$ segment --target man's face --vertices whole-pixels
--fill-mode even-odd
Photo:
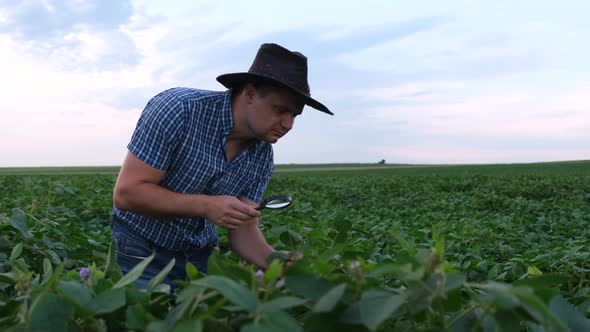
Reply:
[[[276,89],[271,89],[262,93],[255,91],[252,97],[248,119],[248,124],[250,129],[255,137],[264,141],[271,143],[275,143],[292,129],[296,116],[302,113],[304,105],[302,101],[294,94],[286,90]]]

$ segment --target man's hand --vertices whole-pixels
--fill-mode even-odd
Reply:
[[[256,222],[256,218],[260,217],[260,212],[256,210],[251,206],[241,201],[237,198],[232,196],[209,196],[206,211],[206,217],[219,226],[231,230],[235,230],[245,223],[252,222]]]
[[[282,250],[280,251],[276,251],[270,254],[267,258],[267,263],[269,263],[270,264],[273,259],[278,259],[282,261],[284,266],[287,267],[294,263],[295,261],[303,258],[302,254],[298,252],[291,252]]]

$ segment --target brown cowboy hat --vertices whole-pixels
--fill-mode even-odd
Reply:
[[[334,115],[326,106],[311,97],[310,90],[307,78],[307,58],[302,54],[298,52],[293,52],[279,45],[268,43],[261,45],[255,58],[248,72],[232,73],[224,74],[217,77],[217,81],[227,88],[235,88],[247,82],[252,82],[261,80],[270,82],[286,88],[303,98],[305,104],[318,110],[331,115]]]

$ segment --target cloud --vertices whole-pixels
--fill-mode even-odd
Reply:
[[[564,22],[558,20],[559,15],[548,20],[541,10],[520,16],[516,10],[510,15],[506,15],[504,6],[479,5],[477,9],[470,5],[462,12],[455,10],[437,21],[430,28],[417,30],[413,33],[398,36],[394,34],[387,40],[355,50],[342,52],[336,56],[336,60],[341,64],[359,71],[373,72],[377,74],[385,73],[404,80],[429,79],[435,77],[440,80],[481,79],[512,76],[518,73],[526,73],[544,71],[577,70],[581,64],[586,70],[590,67],[581,58],[590,56],[588,48],[579,48],[580,44],[584,38],[583,29],[578,29],[575,22]],[[504,12],[502,20],[491,20],[495,13]],[[521,21],[514,21],[514,17],[521,17]]]
[[[129,2],[124,0],[96,0],[92,1],[78,0],[54,1],[45,0],[41,1],[5,1],[3,8],[9,18],[6,23],[0,28],[0,32],[13,34],[23,41],[37,41],[52,40],[70,32],[80,25],[87,26],[100,30],[116,30],[118,26],[126,22],[131,14],[131,7]]]
[[[78,0],[60,1],[47,1],[35,1],[15,2],[4,8],[5,14],[9,18],[6,23],[0,26],[0,34],[8,35],[19,47],[25,54],[35,56],[45,62],[50,62],[52,66],[67,71],[109,70],[115,68],[124,68],[136,64],[137,58],[134,42],[119,28],[129,19],[131,13],[129,4],[123,1],[82,1]]]
[[[63,70],[61,64],[62,60],[51,57],[42,58],[38,55],[27,52],[28,46],[20,44],[5,35],[0,35],[0,47],[5,51],[0,54],[0,70],[3,74],[0,83],[2,87],[1,96],[9,101],[24,97],[49,98],[57,99],[63,98],[63,102],[84,100],[101,101],[105,96],[92,96],[92,92],[98,92],[102,90],[115,90],[119,88],[127,88],[140,87],[150,84],[149,74],[136,67],[111,70],[95,70],[90,67],[88,71]],[[87,51],[89,56],[93,56],[93,48],[79,51],[82,52]]]
[[[139,114],[139,110],[123,112],[119,109],[115,109],[98,104],[86,103],[75,103],[67,104],[39,99],[34,102],[28,101],[26,105],[12,104],[7,112],[3,105],[3,120],[0,124],[0,129],[5,139],[0,140],[0,149],[4,156],[0,162],[0,167],[38,166],[89,165],[116,165],[121,163],[125,154],[125,147],[132,133]]]
[[[0,24],[4,24],[8,22],[8,18],[6,13],[4,9],[0,8]]]
[[[449,92],[456,92],[461,89],[464,89],[466,83],[462,81],[429,81],[427,82],[415,82],[403,83],[395,86],[372,88],[360,88],[352,90],[350,94],[365,101],[379,102],[384,103],[418,103],[422,104],[428,102],[438,102],[449,99],[444,96],[448,96]]]
[[[513,90],[493,95],[482,94],[471,96],[462,95],[461,90],[456,88],[429,94],[421,94],[408,97],[402,97],[408,91],[416,91],[416,86],[402,86],[402,87],[387,89],[391,94],[385,94],[383,90],[373,91],[373,95],[386,95],[388,100],[405,100],[403,104],[391,105],[386,104],[364,110],[381,128],[405,120],[409,123],[408,131],[418,132],[427,135],[462,135],[467,138],[488,137],[574,137],[590,139],[590,117],[590,110],[584,100],[590,91],[590,89],[582,89],[566,94],[549,91]]]
[[[400,39],[419,32],[433,29],[448,21],[448,18],[441,16],[425,16],[421,17],[416,17],[400,21],[395,21],[384,23],[369,21],[354,25],[344,24],[326,28],[324,32],[320,31],[317,39],[323,43],[327,42],[340,48],[344,47],[357,49],[366,46],[370,46],[382,41],[386,41],[398,38]],[[335,43],[337,42],[345,42],[343,43]]]
[[[567,159],[583,151],[582,144],[590,140],[587,102],[590,49],[584,45],[587,20],[579,3],[570,7],[532,3],[496,2],[484,5],[468,1],[432,2],[428,5],[387,1],[343,3],[335,10],[331,2],[304,1],[287,5],[276,1],[245,2],[177,1],[172,4],[158,0],[107,1],[90,0],[4,0],[0,9],[0,96],[2,151],[10,151],[0,165],[87,164],[118,164],[142,108],[151,96],[171,86],[187,86],[216,90],[223,89],[214,79],[221,73],[247,70],[261,42],[272,41],[309,55],[312,94],[336,112],[335,118],[306,113],[292,134],[276,146],[277,162],[377,161],[388,156],[435,162],[460,159],[472,160],[485,154],[502,159],[543,156],[543,151],[562,151]],[[548,158],[562,154],[547,152]],[[8,144],[18,139],[20,146]]]
[[[478,30],[457,33],[467,27],[457,24],[449,23],[434,30],[423,31],[397,38],[357,51],[340,54],[337,58],[341,63],[362,71],[387,71],[393,73],[399,73],[438,74],[448,78],[470,76],[475,74],[488,75],[498,74],[498,71],[511,73],[517,69],[524,70],[535,66],[539,60],[536,52],[540,50],[539,46],[532,43],[529,36],[523,36],[523,40],[530,40],[526,43],[501,36],[507,37],[510,35],[499,32],[500,36],[494,40],[488,37],[488,43],[475,47],[469,45],[471,40],[478,40],[485,39]]]
[[[115,69],[64,70],[61,59],[50,56],[43,58],[37,53],[29,52],[29,44],[19,42],[5,34],[0,34],[0,73],[0,112],[2,116],[0,123],[0,132],[2,136],[0,147],[4,157],[0,162],[0,166],[81,165],[115,165],[121,162],[125,147],[139,114],[140,103],[133,107],[115,108],[108,105],[110,92],[120,89],[129,89],[135,87],[144,87],[150,83],[149,75],[139,69]]]

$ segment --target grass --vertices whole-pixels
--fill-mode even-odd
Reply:
[[[337,170],[332,169],[320,172],[326,176],[332,175],[353,176],[361,174],[368,176],[386,176],[390,175],[409,176],[460,176],[479,175],[492,176],[515,175],[533,175],[542,176],[557,175],[586,176],[590,175],[590,161],[578,161],[576,162],[561,162],[539,163],[517,164],[493,164],[471,165],[428,165],[394,166],[383,168],[366,170],[348,169],[344,168]],[[290,172],[280,175],[284,176],[302,177],[309,176],[309,172]],[[317,170],[322,171],[319,167]]]
[[[111,174],[118,174],[120,167],[118,166],[88,166],[86,167],[31,167],[9,168],[0,168],[0,176],[3,175],[72,175]]]
[[[320,168],[347,168],[370,167],[379,167],[384,168],[382,167],[403,166],[413,166],[409,164],[388,164],[366,163],[327,163],[325,164],[281,164],[275,165],[276,170],[291,169],[297,169]]]

